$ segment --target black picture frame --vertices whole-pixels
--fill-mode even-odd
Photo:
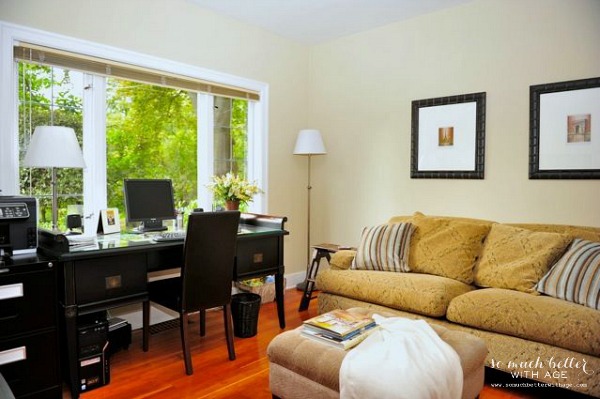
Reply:
[[[530,86],[530,125],[529,158],[529,179],[600,179],[600,165],[597,161],[600,157],[600,152],[596,152],[600,147],[600,101],[585,101],[587,97],[600,98],[600,77],[536,85]],[[579,129],[582,133],[577,133],[571,127],[577,124],[568,119],[578,117],[583,121],[583,128]],[[546,150],[542,144],[545,140],[549,142],[558,141],[558,145],[553,146],[551,152]],[[565,169],[564,164],[568,164],[570,159],[576,160],[570,163],[588,163],[588,167],[578,167],[574,164]],[[561,136],[562,143],[556,138],[557,132],[564,133],[565,140]],[[562,119],[562,123],[554,123],[548,120],[557,118]],[[579,110],[576,114],[572,114],[574,108]],[[572,136],[580,136],[576,139],[571,139]],[[553,94],[560,93],[560,97]],[[596,126],[595,132],[591,129]],[[586,104],[580,107],[580,103]],[[595,165],[589,164],[594,161]],[[595,141],[590,140],[594,137]],[[591,145],[586,147],[587,143]]]
[[[484,179],[485,157],[485,126],[486,92],[479,92],[445,97],[416,100],[412,102],[411,153],[411,178],[467,179]],[[431,166],[424,168],[420,168],[420,152],[420,143],[428,134],[427,140],[431,141],[431,137],[437,133],[429,125],[425,127],[422,118],[421,111],[427,108],[427,115],[434,115],[439,112],[452,114],[452,105],[474,103],[474,114],[456,116],[460,119],[465,119],[473,131],[468,145],[469,149],[465,152],[455,154],[451,158],[458,159],[456,155],[467,155],[458,157],[473,162],[473,166],[462,169],[443,167],[433,170]],[[452,143],[448,146],[454,146],[454,127],[438,127],[438,146],[444,146],[449,144],[442,144],[442,129],[452,129],[451,136]],[[450,157],[446,163],[452,163]]]

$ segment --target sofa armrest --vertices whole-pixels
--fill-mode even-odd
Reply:
[[[356,254],[356,250],[340,250],[332,255],[330,262],[329,262],[332,269],[344,270],[349,269]]]

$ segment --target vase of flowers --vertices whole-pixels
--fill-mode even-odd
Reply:
[[[220,203],[225,205],[226,209],[231,210],[235,210],[239,209],[239,206],[252,201],[254,195],[261,192],[257,185],[246,180],[233,173],[230,172],[221,176],[213,176],[213,181],[207,186],[213,193],[216,200]]]

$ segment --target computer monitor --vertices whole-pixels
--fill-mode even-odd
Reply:
[[[124,179],[124,192],[126,215],[127,223],[136,222],[140,222],[137,232],[157,231],[166,230],[162,223],[163,220],[175,219],[176,215],[174,204],[173,190],[171,180],[167,179]]]

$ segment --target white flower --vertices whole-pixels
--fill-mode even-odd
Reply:
[[[238,201],[241,203],[246,203],[252,201],[254,195],[261,192],[261,191],[256,184],[252,184],[236,175],[230,172],[222,176],[213,176],[213,181],[207,186],[213,193],[216,199],[223,202],[228,201]]]

